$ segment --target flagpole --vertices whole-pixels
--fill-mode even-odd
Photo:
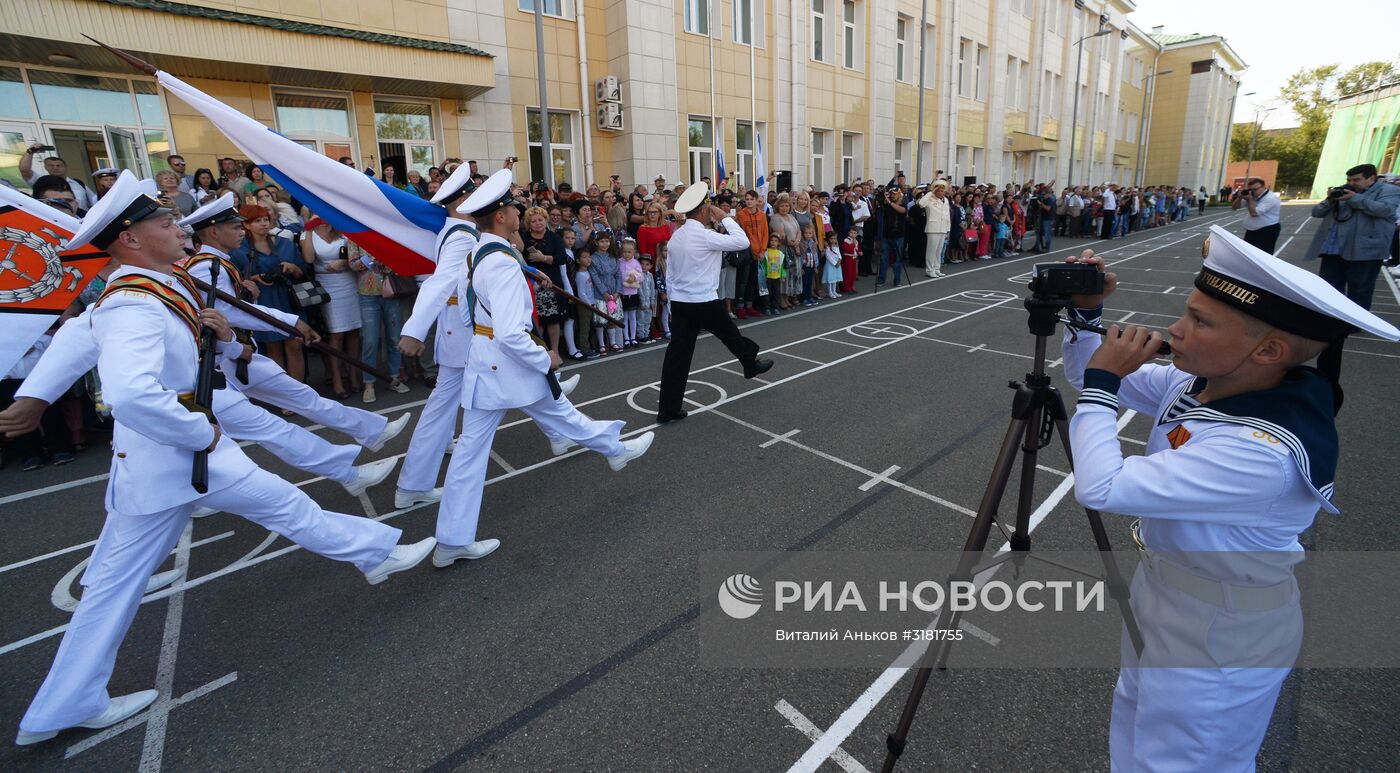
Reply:
[[[535,31],[537,54],[537,72],[541,125],[540,129],[542,164],[544,168],[544,181],[552,192],[555,187],[552,153],[550,142],[550,123],[547,102],[546,68],[544,50],[543,23],[543,0],[532,0],[534,8]]]
[[[748,33],[750,40],[750,86],[751,108],[751,164],[754,170],[753,179],[747,180],[747,184],[750,188],[754,187],[757,175],[757,168],[754,164],[756,158],[752,151],[757,148],[758,136],[756,114],[756,83],[755,54],[756,44],[755,9],[755,0],[748,0]]]
[[[716,20],[713,15],[713,0],[707,0],[707,18],[711,27],[707,30],[710,103],[710,115],[712,135],[711,172],[710,178],[715,186],[719,184],[717,169],[718,162],[717,155],[718,148],[722,141],[716,117],[715,102],[714,37],[713,26]]]
[[[922,0],[921,7],[920,26],[918,32],[920,39],[919,72],[918,83],[918,122],[915,154],[915,168],[913,176],[916,184],[923,179],[922,165],[923,149],[925,96],[926,50],[927,37],[925,33],[926,26],[928,0]]]

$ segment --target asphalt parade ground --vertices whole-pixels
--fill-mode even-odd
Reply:
[[[479,533],[504,543],[491,557],[437,571],[429,563],[370,587],[353,568],[316,557],[242,519],[224,513],[192,522],[166,569],[180,569],[182,580],[147,597],[121,650],[109,689],[114,696],[155,686],[164,694],[151,710],[106,731],[72,731],[29,751],[10,745],[20,717],[44,677],[80,591],[77,581],[101,527],[108,456],[96,446],[67,467],[0,473],[0,718],[0,770],[847,770],[877,770],[911,681],[902,669],[707,669],[697,664],[697,619],[716,597],[699,589],[700,563],[709,551],[957,550],[962,544],[1009,417],[1008,380],[1024,376],[1033,346],[1021,301],[1031,266],[1093,246],[1111,261],[1122,282],[1104,317],[1163,328],[1178,315],[1201,261],[1200,245],[1208,223],[1238,227],[1232,214],[1216,209],[1190,221],[1108,242],[1060,240],[1054,253],[949,266],[950,277],[874,292],[867,278],[856,296],[742,326],[777,365],[754,381],[709,337],[697,346],[689,388],[692,415],[681,423],[652,427],[664,343],[568,368],[584,377],[572,400],[590,417],[626,420],[625,434],[658,430],[650,453],[614,474],[598,455],[576,450],[556,458],[535,426],[513,412],[495,440]],[[901,770],[1106,770],[1113,669],[1005,669],[935,673],[912,731]],[[1323,516],[1303,540],[1313,550],[1400,549],[1397,415],[1392,405],[1400,349],[1362,335],[1351,337],[1343,367],[1342,453],[1336,488],[1341,517]],[[1392,671],[1306,670],[1289,677],[1261,756],[1263,770],[1378,770],[1400,760],[1400,678]],[[394,511],[392,478],[358,499],[251,446],[252,458],[303,488],[327,509],[385,519],[414,541],[433,534],[436,505]],[[1062,452],[1045,449],[1036,491],[1036,546],[1069,549],[1091,548]],[[1315,226],[1305,206],[1286,206],[1279,255],[1298,262]],[[419,384],[408,395],[387,394],[372,408],[391,417],[419,409],[428,392]],[[1384,275],[1376,287],[1375,312],[1400,322],[1400,292]],[[1149,419],[1128,414],[1120,423],[1125,452],[1140,453]],[[1128,549],[1128,518],[1104,516],[1115,547]],[[407,431],[377,454],[361,453],[360,462],[403,455]],[[1052,341],[1050,374],[1072,401]]]

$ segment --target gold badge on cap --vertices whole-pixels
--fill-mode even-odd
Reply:
[[[1201,248],[1201,254],[1203,259],[1209,256],[1210,248],[1211,241],[1209,236],[1207,236],[1202,243]]]

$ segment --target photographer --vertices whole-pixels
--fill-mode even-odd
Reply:
[[[1232,197],[1232,210],[1238,210],[1245,206],[1247,213],[1243,219],[1245,230],[1244,241],[1270,254],[1274,253],[1276,244],[1281,228],[1279,223],[1281,202],[1277,194],[1270,191],[1262,178],[1250,177],[1243,188]]]
[[[38,144],[29,145],[19,160],[18,170],[25,183],[32,185],[39,176],[55,176],[65,180],[73,194],[79,210],[89,210],[97,201],[96,196],[81,182],[66,175],[67,169],[66,161],[55,154],[43,160],[44,175],[36,175],[33,169],[33,160],[35,152],[54,152],[54,146]]]
[[[903,264],[904,237],[908,226],[908,209],[904,202],[903,191],[897,187],[892,187],[885,190],[878,199],[878,224],[880,241],[879,258],[880,262],[877,277],[877,287],[884,284],[888,264],[893,266],[893,282],[897,286],[900,281]]]
[[[1312,216],[1323,220],[1305,254],[1305,259],[1321,258],[1319,276],[1363,308],[1369,310],[1376,281],[1382,262],[1387,258],[1395,227],[1396,210],[1400,203],[1400,188],[1378,180],[1376,166],[1364,164],[1348,169],[1346,186],[1330,189],[1327,198],[1313,207]],[[1340,367],[1344,338],[1331,343],[1318,359],[1317,368],[1337,386],[1336,409],[1341,406]]]

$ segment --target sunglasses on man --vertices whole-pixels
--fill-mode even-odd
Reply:
[[[76,211],[76,206],[75,202],[59,198],[45,198],[40,200],[43,203],[53,207],[67,211],[71,213]]]

